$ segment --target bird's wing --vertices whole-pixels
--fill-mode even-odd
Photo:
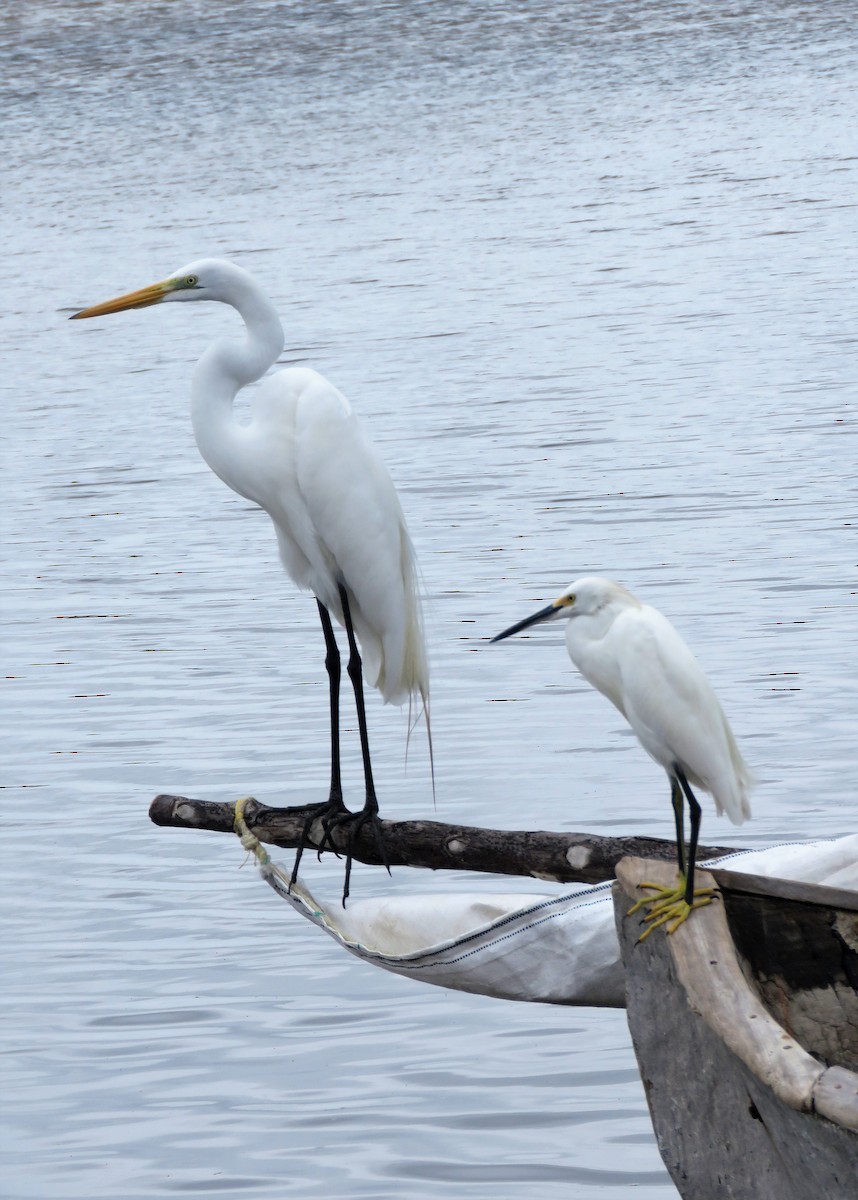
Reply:
[[[342,395],[319,377],[321,383],[300,400],[295,418],[297,482],[327,567],[326,594],[316,592],[341,617],[336,588],[341,580],[347,587],[368,677],[379,686],[386,699],[401,699],[406,693],[428,689],[423,642],[412,549],[398,497],[389,472]]]
[[[737,825],[751,815],[748,793],[755,780],[742,757],[723,710],[700,665],[676,630],[657,610],[646,607],[622,615],[610,632],[617,640],[614,650],[620,664],[622,691],[627,718],[644,748],[668,770],[678,761],[691,783],[709,791],[713,795],[718,813],[725,812]]]
[[[621,690],[627,718],[647,751],[667,768],[672,761],[679,761],[688,773],[697,776],[699,784],[711,790],[713,774],[717,774],[717,764],[724,751],[724,730],[726,723],[721,707],[701,667],[682,638],[662,614],[647,606],[621,614],[608,635],[614,644],[621,677]]]

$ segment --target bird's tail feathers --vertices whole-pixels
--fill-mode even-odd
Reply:
[[[416,557],[404,523],[400,529],[400,563],[402,574],[402,591],[397,590],[387,632],[381,635],[370,626],[356,598],[350,601],[351,613],[361,650],[365,677],[368,683],[379,690],[385,703],[402,704],[408,700],[408,732],[406,742],[406,762],[411,735],[423,714],[426,721],[433,795],[435,803],[435,774],[429,705],[429,673]],[[415,701],[420,696],[420,710],[415,713]]]
[[[413,692],[409,695],[408,728],[406,740],[405,756],[406,768],[411,737],[420,720],[421,716],[425,719],[426,726],[433,802],[433,807],[437,812],[436,785],[434,759],[434,752],[431,727],[428,689],[424,690],[421,686],[419,693],[421,700],[421,709],[413,716],[413,704],[415,696]]]
[[[419,722],[421,715],[425,718],[427,734],[433,801],[433,807],[437,809],[434,755],[431,727],[429,693],[429,671],[426,648],[425,627],[421,595],[425,590],[421,585],[419,567],[411,540],[403,524],[401,531],[401,553],[404,570],[404,582],[406,613],[405,642],[403,657],[403,681],[409,692],[408,734],[406,741],[406,764],[411,734]],[[421,702],[420,710],[414,716],[414,701],[419,694]]]
[[[741,824],[752,815],[748,794],[756,784],[755,777],[743,758],[730,729],[725,723],[732,769],[730,777],[723,785],[713,792],[717,812],[719,816],[725,813],[733,824]]]

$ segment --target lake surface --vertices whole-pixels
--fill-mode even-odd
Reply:
[[[3,164],[5,552],[5,997],[6,1191],[9,1200],[104,1200],[208,1196],[619,1200],[676,1197],[656,1150],[622,1013],[509,1004],[422,987],[349,959],[273,897],[228,837],[154,829],[146,811],[155,792],[292,804],[323,796],[327,770],[326,685],[315,605],[282,575],[268,519],[229,491],[204,466],[193,443],[187,403],[192,365],[211,339],[238,326],[227,309],[165,307],[70,326],[74,309],[164,277],[199,256],[231,256],[257,274],[285,318],[288,363],[312,363],[348,394],[384,452],[407,511],[428,594],[439,819],[477,824],[671,835],[666,782],[611,707],[573,674],[556,626],[489,650],[485,640],[589,572],[617,577],[670,615],[709,672],[759,780],[752,823],[735,830],[705,808],[704,840],[748,846],[855,831],[856,791],[856,175],[854,3],[555,2],[511,3],[65,3],[9,4],[0,18]],[[426,752],[418,735],[404,764],[406,715],[372,698],[369,721],[383,811],[389,816],[433,815]],[[472,889],[474,878],[355,869],[355,894]],[[359,755],[350,707],[344,707],[349,798],[360,801]],[[335,897],[340,865],[307,861],[306,883]]]

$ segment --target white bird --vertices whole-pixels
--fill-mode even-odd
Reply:
[[[192,387],[192,423],[197,446],[208,465],[232,490],[263,508],[273,520],[283,566],[296,585],[315,594],[325,640],[330,697],[331,771],[329,798],[308,818],[296,858],[293,881],[311,823],[321,817],[324,831],[322,846],[331,845],[331,828],[346,825],[349,833],[343,901],[348,896],[352,846],[361,826],[371,824],[382,859],[386,863],[369,751],[362,677],[379,690],[385,702],[398,703],[418,696],[428,723],[429,677],[414,552],[393,480],[344,396],[315,370],[286,368],[266,379],[254,392],[250,422],[238,421],[233,404],[239,390],[263,377],[284,349],[284,332],[274,306],[248,272],[229,262],[206,258],[190,264],[166,280],[77,312],[72,319],[84,319],[165,302],[216,301],[235,307],[245,323],[244,341],[217,341],[206,350],[195,369]],[[330,615],[345,627],[350,653],[347,669],[355,692],[366,792],[361,813],[349,813],[343,804],[339,739],[340,657]]]
[[[621,585],[592,575],[575,580],[557,600],[492,639],[494,643],[538,623],[567,617],[566,644],[570,658],[586,680],[612,702],[628,722],[644,749],[668,774],[675,817],[680,881],[675,890],[645,884],[659,894],[639,903],[650,904],[650,930],[671,920],[670,933],[688,916],[691,909],[710,902],[707,889],[694,890],[694,870],[701,815],[691,784],[712,794],[718,815],[725,813],[735,825],[752,816],[747,794],[754,783],[715,693],[684,640],[660,611],[642,603]],[[683,831],[683,793],[690,811],[690,836],[686,861]]]

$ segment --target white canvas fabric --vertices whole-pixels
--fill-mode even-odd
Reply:
[[[297,912],[331,936],[344,950],[380,968],[430,984],[510,1000],[584,1006],[625,1007],[623,972],[614,924],[610,881],[596,885],[579,885],[556,895],[487,893],[423,894],[351,901],[348,908],[321,906],[299,880],[289,894],[286,875],[274,866],[263,851],[259,857],[262,876]],[[782,845],[763,850],[740,852],[701,865],[727,867],[736,871],[858,890],[858,834],[820,842]],[[249,850],[259,845],[252,836],[242,840]]]

